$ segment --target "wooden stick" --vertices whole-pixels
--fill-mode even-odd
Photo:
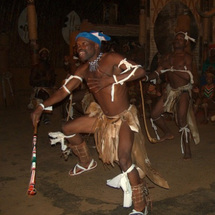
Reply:
[[[72,109],[72,93],[69,98],[70,102],[69,103],[69,109],[68,110],[67,117],[66,121],[68,121],[70,117],[70,113]]]
[[[31,175],[29,184],[28,189],[27,191],[28,195],[36,195],[37,191],[35,187],[36,182],[35,178],[36,180],[36,150],[37,134],[37,124],[34,128],[34,132],[32,146],[33,150],[32,148],[32,158],[31,171]]]
[[[142,105],[143,119],[146,132],[148,138],[150,142],[155,143],[159,142],[158,141],[156,138],[152,138],[148,130],[147,122],[146,121],[145,110],[144,101],[143,92],[142,81],[140,80],[139,82],[141,94]]]

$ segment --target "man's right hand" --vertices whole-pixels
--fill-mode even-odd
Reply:
[[[31,116],[32,122],[34,127],[36,127],[40,120],[40,118],[42,114],[43,110],[42,106],[38,105],[36,109],[35,108],[34,112],[32,112]]]

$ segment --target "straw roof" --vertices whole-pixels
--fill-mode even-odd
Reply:
[[[66,17],[71,11],[75,11],[79,16],[81,20],[88,19],[91,23],[102,24],[103,12],[103,3],[111,1],[109,0],[62,0],[58,1],[48,0],[35,0],[36,11],[38,20],[38,43],[40,47],[45,47],[49,49],[51,58],[55,66],[62,67],[63,56],[69,54],[69,47],[62,35],[62,29],[64,26]],[[4,32],[7,34],[10,42],[9,45],[10,62],[13,67],[28,67],[30,64],[30,45],[23,42],[18,33],[18,22],[20,15],[27,6],[27,0],[20,0],[16,1],[12,0],[0,0],[0,7],[1,16],[0,21],[0,33]],[[139,1],[123,0],[117,0],[118,6],[118,24],[138,24],[139,8]],[[125,15],[125,11],[129,11],[130,12]],[[129,5],[132,1],[132,7]]]

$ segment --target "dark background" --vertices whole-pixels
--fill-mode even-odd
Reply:
[[[78,14],[81,20],[85,19],[94,24],[105,24],[103,21],[103,5],[109,2],[113,2],[118,4],[118,15],[117,24],[123,25],[124,24],[138,24],[139,20],[139,1],[123,0],[114,1],[102,0],[35,0],[36,12],[37,14],[38,26],[37,30],[38,34],[38,43],[40,48],[47,47],[51,53],[51,58],[55,67],[63,67],[63,56],[69,53],[69,45],[65,41],[62,35],[62,27],[64,27],[66,16],[73,10]],[[28,67],[30,64],[30,48],[29,44],[25,44],[20,37],[18,33],[18,20],[21,13],[27,5],[27,0],[0,0],[0,31],[7,33],[10,42],[9,55],[10,64],[14,67]]]

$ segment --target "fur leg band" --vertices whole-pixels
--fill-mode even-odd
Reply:
[[[91,156],[88,148],[85,141],[84,140],[81,144],[77,145],[72,145],[70,146],[73,152],[79,159],[80,163],[87,163],[91,161],[92,159],[92,157]]]
[[[134,209],[137,211],[143,211],[145,207],[145,213],[143,214],[147,214],[147,198],[149,198],[149,194],[148,189],[144,184],[146,183],[143,182],[135,186],[131,186],[132,192],[132,198]]]

